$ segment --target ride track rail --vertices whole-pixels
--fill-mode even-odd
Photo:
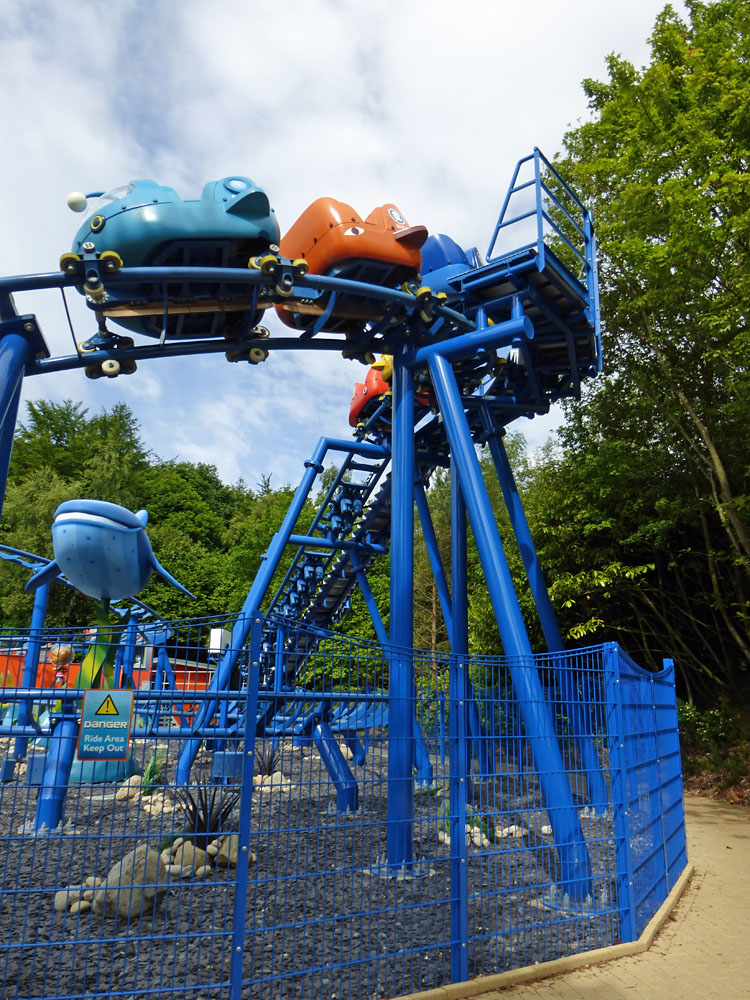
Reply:
[[[420,309],[425,309],[413,293],[335,277],[307,274],[295,278],[295,286],[289,296],[278,295],[268,286],[268,278],[260,272],[247,269],[181,267],[123,268],[110,274],[96,274],[106,286],[132,285],[137,282],[163,283],[164,290],[173,282],[203,284],[221,282],[226,285],[252,288],[255,292],[250,302],[241,305],[229,298],[211,304],[211,310],[253,313],[277,303],[290,306],[309,297],[301,293],[308,290],[320,296],[327,292],[361,296],[366,302],[376,298],[389,306],[385,313],[372,318],[372,322],[389,324],[392,330],[365,332],[355,341],[339,335],[322,336],[314,329],[300,331],[298,336],[251,336],[227,339],[217,338],[159,340],[131,346],[118,346],[114,336],[112,347],[53,358],[45,348],[39,348],[40,333],[34,316],[17,316],[10,297],[12,293],[83,287],[90,277],[55,273],[0,278],[0,322],[18,319],[25,334],[36,334],[35,355],[27,365],[26,374],[35,375],[90,366],[109,360],[136,361],[187,355],[244,352],[254,347],[264,350],[322,350],[364,353],[388,352],[392,346],[394,332],[402,335],[405,324],[419,323],[426,334],[444,329],[448,337],[460,330],[473,330],[476,324],[465,316],[435,300],[431,305],[437,315],[429,324],[419,317]],[[109,312],[106,302],[88,303],[93,310],[115,321],[122,307],[116,303]],[[167,314],[187,308],[189,303],[167,303]]]

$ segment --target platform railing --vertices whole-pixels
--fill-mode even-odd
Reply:
[[[587,899],[569,899],[561,889],[560,863],[528,735],[504,657],[464,657],[467,699],[455,700],[451,672],[461,668],[447,655],[416,650],[411,732],[399,734],[413,748],[413,863],[394,871],[387,854],[389,777],[388,648],[335,633],[319,643],[297,688],[264,692],[261,679],[263,618],[257,614],[242,654],[256,685],[222,694],[233,710],[216,709],[186,784],[176,780],[178,754],[190,731],[182,720],[212,698],[199,686],[170,689],[164,678],[179,676],[178,647],[190,633],[194,660],[208,663],[209,622],[174,624],[169,666],[152,657],[153,675],[136,674],[133,735],[127,762],[75,762],[58,830],[37,830],[34,820],[59,735],[53,718],[60,688],[1,688],[0,757],[13,756],[18,704],[32,702],[34,722],[26,746],[0,784],[0,994],[19,998],[128,997],[388,997],[507,970],[635,938],[669,892],[686,861],[672,667],[654,675],[642,670],[614,645],[534,657],[583,829],[591,866],[592,892]],[[568,717],[572,690],[588,704],[589,733],[604,778],[605,802],[582,761],[580,721]],[[24,647],[29,633],[4,630],[0,658]],[[43,647],[55,639],[77,646],[86,640],[81,630],[45,633]]]
[[[577,281],[587,305],[587,317],[599,340],[599,308],[596,245],[591,212],[551,162],[536,147],[531,155],[518,160],[485,256],[489,263],[507,260],[510,266],[530,252],[535,255],[535,266],[542,272],[548,263],[566,278]]]

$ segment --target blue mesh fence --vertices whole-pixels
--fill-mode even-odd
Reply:
[[[29,634],[6,634],[0,641],[2,709],[0,764],[0,979],[2,996],[60,998],[103,994],[128,997],[388,998],[470,977],[504,971],[636,937],[686,864],[672,673],[647,674],[611,646],[538,657],[523,667],[538,670],[543,694],[538,705],[518,705],[507,660],[410,653],[415,675],[412,730],[396,742],[388,726],[389,651],[378,645],[260,617],[237,658],[231,690],[217,696],[209,690],[218,655],[211,648],[223,620],[177,623],[128,647],[125,635],[114,646],[112,683],[133,684],[134,706],[130,755],[122,762],[73,761],[57,830],[39,829],[40,802],[64,786],[64,704],[77,731],[82,691],[70,687],[96,640],[81,631],[46,631],[38,640],[40,664],[29,664]],[[551,718],[572,808],[545,803],[549,762],[535,760],[539,744],[525,726],[536,712]],[[393,816],[407,833],[408,858],[393,859]],[[188,741],[201,741],[185,783],[176,780]],[[407,746],[411,778],[403,782],[394,758]],[[578,863],[566,867],[563,837]]]
[[[634,917],[634,937],[638,936],[671,890],[687,863],[684,827],[681,762],[678,736],[673,664],[669,660],[661,673],[646,673],[619,649],[608,649],[608,658],[618,673],[621,687],[623,761],[625,772],[624,789],[631,857],[630,862]]]

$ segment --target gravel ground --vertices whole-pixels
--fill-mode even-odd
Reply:
[[[18,832],[33,820],[37,789],[28,785],[24,766],[0,790],[0,980],[3,997],[81,997],[95,995],[227,998],[235,921],[244,918],[242,998],[326,998],[356,1000],[391,996],[450,982],[451,900],[460,889],[451,883],[450,846],[444,842],[448,785],[446,769],[435,760],[435,787],[414,796],[413,844],[415,864],[408,877],[396,877],[383,863],[387,853],[387,756],[385,743],[374,739],[364,767],[352,768],[358,780],[360,807],[352,819],[335,811],[336,791],[316,751],[283,745],[271,764],[277,776],[254,790],[250,847],[256,859],[250,866],[244,912],[236,904],[236,870],[217,868],[205,878],[170,876],[164,900],[129,922],[92,912],[74,914],[54,912],[54,892],[95,876],[101,878],[126,854],[144,842],[160,850],[185,829],[184,812],[170,787],[178,746],[167,743],[166,812],[144,806],[145,799],[117,802],[113,785],[71,785],[66,802],[67,832],[41,836]],[[469,976],[495,972],[611,943],[618,938],[612,873],[615,869],[611,822],[606,818],[583,817],[594,873],[594,905],[572,914],[555,890],[557,862],[535,781],[512,761],[496,761],[496,776],[472,782],[473,821],[465,868],[468,894]],[[195,767],[195,783],[210,787],[210,755],[204,754]],[[136,746],[141,766],[158,747],[151,741]],[[236,806],[226,829],[236,828],[239,810]],[[8,753],[9,740],[0,741],[0,760]]]

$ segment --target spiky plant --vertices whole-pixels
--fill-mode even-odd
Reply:
[[[256,753],[254,764],[254,773],[261,776],[269,776],[273,774],[277,771],[280,761],[280,755],[277,749],[272,745],[271,746],[261,750],[260,753]]]
[[[156,786],[163,785],[166,770],[167,754],[166,750],[158,748],[149,760],[144,768],[142,777],[141,788],[141,796],[150,796]]]
[[[183,837],[202,849],[221,833],[226,832],[225,828],[235,806],[239,800],[241,789],[237,787],[214,785],[209,787],[201,786],[196,789],[179,789],[177,795],[185,813],[185,826]]]

